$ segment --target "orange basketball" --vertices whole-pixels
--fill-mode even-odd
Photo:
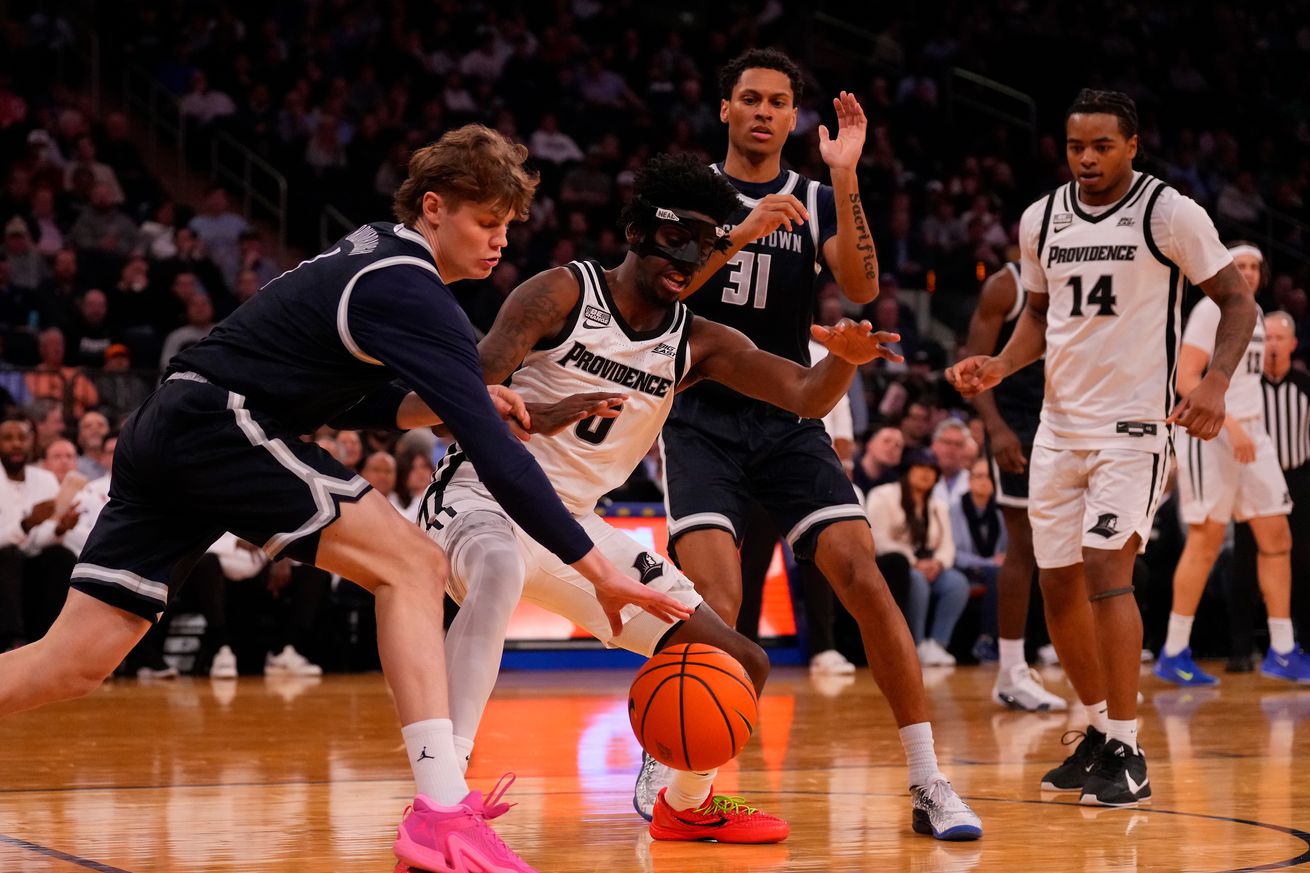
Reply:
[[[737,756],[748,742],[758,715],[758,701],[751,679],[742,665],[727,653],[710,645],[693,643],[673,646],[651,658],[638,673],[631,685],[628,708],[633,731],[644,749],[655,759],[675,769],[702,771],[720,766]]]

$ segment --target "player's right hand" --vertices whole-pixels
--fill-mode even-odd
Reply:
[[[1014,474],[1022,474],[1026,466],[1027,461],[1023,453],[1021,441],[1012,429],[1000,422],[987,428],[988,439],[992,455],[1001,471]]]
[[[775,193],[765,196],[743,221],[734,227],[730,234],[734,242],[735,246],[758,240],[785,226],[789,231],[795,229],[809,219],[809,213],[798,198],[790,194]]]
[[[998,357],[979,355],[963,359],[944,372],[948,381],[964,398],[972,397],[999,384],[1006,375],[1005,366]]]
[[[1226,426],[1228,437],[1235,460],[1241,464],[1249,464],[1254,462],[1256,457],[1256,450],[1255,443],[1240,423],[1233,419]]]
[[[531,419],[531,433],[547,436],[554,435],[569,426],[590,417],[613,418],[620,414],[623,403],[628,399],[626,394],[602,392],[590,392],[571,395],[553,403],[529,403],[528,408]]]

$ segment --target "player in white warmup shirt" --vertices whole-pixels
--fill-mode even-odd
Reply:
[[[1178,481],[1182,520],[1189,525],[1187,541],[1173,578],[1173,601],[1166,642],[1153,671],[1158,678],[1184,686],[1219,684],[1218,679],[1198,668],[1191,655],[1189,634],[1209,574],[1220,551],[1229,520],[1248,522],[1257,547],[1257,575],[1266,605],[1271,646],[1260,668],[1264,675],[1296,682],[1310,682],[1310,662],[1295,644],[1291,612],[1291,533],[1288,518],[1293,506],[1275,446],[1265,427],[1262,381],[1265,351],[1265,320],[1258,317],[1250,345],[1229,386],[1224,431],[1208,443],[1183,434],[1177,439]],[[1179,361],[1178,390],[1185,394],[1200,381],[1213,352],[1219,309],[1208,297],[1197,304],[1187,322]],[[1259,285],[1263,254],[1254,245],[1231,245],[1232,258],[1254,290]]]
[[[996,357],[969,357],[948,371],[948,377],[967,397],[993,386],[1046,351],[1045,398],[1031,460],[1029,512],[1050,633],[1061,662],[1092,722],[1073,756],[1043,777],[1043,789],[1080,792],[1084,805],[1135,806],[1152,795],[1144,755],[1135,740],[1142,626],[1131,583],[1133,561],[1147,538],[1168,472],[1171,424],[1177,423],[1202,440],[1214,438],[1224,421],[1224,392],[1250,341],[1257,311],[1251,293],[1202,208],[1158,179],[1132,170],[1138,142],[1136,110],[1131,98],[1117,92],[1083,90],[1066,115],[1066,156],[1074,181],[1037,200],[1020,219],[1021,281],[1029,296],[1025,312],[1009,343]],[[1199,384],[1180,402],[1174,392],[1182,293],[1189,280],[1216,302],[1221,312],[1211,366]]]
[[[624,482],[657,438],[678,388],[707,378],[810,418],[826,414],[844,394],[858,362],[894,355],[879,344],[896,338],[847,321],[835,328],[815,328],[813,334],[831,353],[813,369],[762,351],[738,331],[695,316],[678,300],[687,282],[712,251],[720,225],[738,206],[732,185],[689,156],[659,156],[637,173],[635,199],[622,216],[631,251],[614,271],[585,260],[550,270],[525,282],[509,296],[479,351],[488,382],[505,380],[523,396],[537,428],[555,436],[534,436],[527,446],[551,478],[562,500],[612,559],[645,584],[696,608],[703,602],[693,585],[675,566],[594,515],[597,499]],[[599,609],[591,585],[521,534],[483,487],[474,470],[452,449],[454,461],[441,463],[419,518],[432,537],[451,551],[450,593],[462,605],[449,633],[451,700],[458,750],[467,754],[495,679],[509,615],[520,596],[568,618],[607,644],[650,656],[671,643],[704,642],[734,653],[761,687],[769,666],[764,652],[726,625],[713,609],[700,609],[676,628],[626,612],[622,629],[612,628]],[[654,804],[651,834],[658,839],[771,842],[786,836],[786,824],[712,792],[713,773],[679,771]],[[979,822],[943,779],[936,791],[958,802],[938,804],[960,829],[953,838],[977,838]],[[738,226],[732,234],[772,233],[784,219],[776,218],[770,227]],[[591,413],[611,399],[620,405],[576,422],[579,408]]]

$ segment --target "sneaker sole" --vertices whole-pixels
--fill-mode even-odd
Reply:
[[[1300,679],[1266,671],[1262,667],[1259,672],[1262,677],[1269,678],[1301,685],[1310,684],[1310,678]]]
[[[393,853],[398,861],[408,866],[417,873],[489,873],[516,873],[516,869],[490,861],[479,852],[459,853],[464,856],[456,861],[453,867],[442,854],[415,842],[401,829],[393,846]]]
[[[1065,788],[1056,786],[1052,783],[1043,780],[1040,786],[1042,791],[1061,793],[1081,793],[1083,790],[1083,786],[1071,787]]]
[[[649,831],[652,839],[662,841],[693,842],[713,842],[744,845],[755,844],[772,844],[784,841],[790,834],[789,828],[779,835],[762,838],[750,838],[732,834],[708,834],[703,836],[695,834],[689,835],[682,831],[666,830],[652,823]]]
[[[1088,795],[1084,794],[1079,801],[1079,805],[1104,807],[1109,808],[1134,808],[1144,805],[1149,805],[1150,801],[1150,795],[1129,802],[1119,803],[1112,803],[1099,800],[1093,795]]]
[[[1062,700],[1060,707],[1052,703],[1042,703],[1033,708],[1026,707],[1016,698],[1010,695],[994,691],[992,697],[993,701],[1004,708],[1011,710],[1029,712],[1045,712],[1062,711],[1067,708],[1067,703]]]
[[[969,841],[981,838],[982,834],[981,828],[973,825],[958,825],[941,832],[937,832],[928,824],[915,821],[911,824],[914,831],[919,834],[928,835],[940,841]]]

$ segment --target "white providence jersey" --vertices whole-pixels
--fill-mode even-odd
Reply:
[[[578,393],[619,392],[629,395],[616,418],[591,417],[550,437],[535,436],[526,444],[567,508],[578,515],[592,512],[599,498],[623,484],[656,440],[672,407],[677,384],[688,369],[691,313],[682,303],[674,304],[664,325],[649,331],[638,331],[628,326],[614,304],[600,265],[593,261],[574,261],[567,265],[580,285],[580,299],[561,334],[544,341],[528,353],[519,369],[512,375],[510,386],[528,402],[550,403]],[[453,446],[434,477],[438,482],[484,489],[471,465],[462,462],[462,452]]]
[[[1265,341],[1264,313],[1257,307],[1257,318],[1251,341],[1242,360],[1233,373],[1225,398],[1227,413],[1237,419],[1262,418],[1264,411],[1262,381]],[[1183,344],[1198,348],[1212,359],[1221,309],[1208,297],[1204,297],[1192,310],[1183,333]]]
[[[1163,422],[1175,404],[1175,374],[1180,332],[1180,307],[1186,284],[1207,281],[1232,261],[1207,214],[1193,201],[1148,174],[1134,173],[1132,185],[1120,202],[1094,208],[1078,201],[1075,181],[1032,203],[1021,218],[1021,283],[1027,292],[1048,294],[1045,397],[1036,444],[1058,449],[1138,448],[1155,453],[1162,450],[1169,436]]]

